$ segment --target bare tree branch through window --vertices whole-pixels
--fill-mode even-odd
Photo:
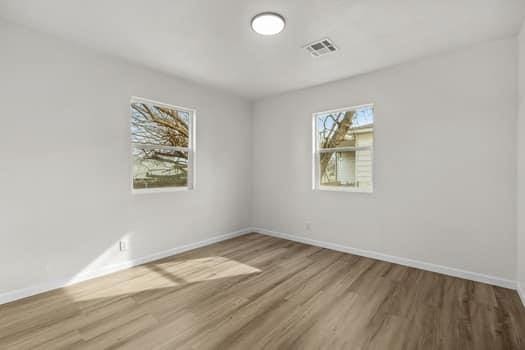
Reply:
[[[192,149],[192,135],[193,113],[188,110],[181,110],[146,101],[131,101],[131,139],[133,146],[133,189],[173,187],[187,187],[190,173]]]
[[[369,105],[329,112],[315,113],[316,159],[317,177],[316,181],[317,187],[350,188],[366,191],[372,191],[372,155],[374,139],[374,117],[372,105]]]

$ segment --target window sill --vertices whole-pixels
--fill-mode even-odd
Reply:
[[[315,188],[314,187],[314,191],[323,191],[340,192],[361,193],[369,194],[373,194],[374,193],[373,188],[371,189],[361,189],[349,187],[345,187],[327,186],[320,186]]]
[[[151,194],[160,193],[180,192],[189,191],[193,190],[193,188],[185,187],[168,187],[166,188],[154,188],[136,189],[132,189],[132,194],[135,195]]]

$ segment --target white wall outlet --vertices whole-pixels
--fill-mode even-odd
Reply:
[[[127,251],[128,249],[128,245],[129,245],[127,240],[120,240],[119,243],[119,247],[120,251]]]
[[[305,225],[305,230],[309,232],[311,232],[311,224],[310,222],[306,222]]]

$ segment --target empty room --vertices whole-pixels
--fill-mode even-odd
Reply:
[[[0,349],[317,349],[336,350],[525,349],[525,0],[111,0],[0,0]]]

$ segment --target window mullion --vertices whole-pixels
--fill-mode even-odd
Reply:
[[[360,146],[358,147],[341,147],[331,148],[319,149],[319,153],[324,153],[341,152],[356,151],[365,150],[369,150],[373,148],[370,146]]]
[[[182,147],[172,146],[160,145],[150,144],[132,143],[135,148],[147,150],[156,149],[170,150],[175,151],[188,152],[192,149],[189,147]]]

